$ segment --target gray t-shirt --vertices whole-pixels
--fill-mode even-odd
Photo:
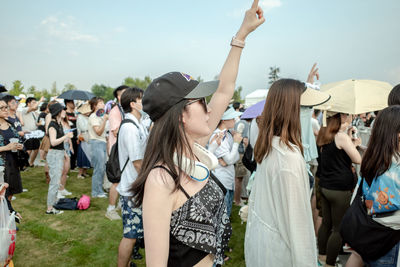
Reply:
[[[23,108],[21,112],[22,118],[24,125],[22,126],[22,130],[26,132],[29,132],[37,130],[37,126],[36,123],[38,115],[37,114],[35,111],[28,112],[28,107],[24,108]]]

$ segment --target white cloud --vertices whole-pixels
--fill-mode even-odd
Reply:
[[[282,1],[280,0],[261,0],[259,3],[259,5],[263,10],[264,13],[266,13],[274,8],[277,8],[281,6],[282,5]],[[237,18],[239,17],[243,17],[245,12],[250,6],[244,6],[244,7],[236,9],[232,11],[228,14],[229,16]]]
[[[114,30],[115,32],[120,33],[126,32],[126,28],[122,26],[117,26],[119,27],[115,27]]]
[[[99,41],[97,37],[93,35],[80,32],[75,24],[75,18],[69,16],[64,20],[59,19],[55,16],[50,16],[41,21],[41,24],[49,35],[56,38],[69,41],[78,41],[95,42]]]

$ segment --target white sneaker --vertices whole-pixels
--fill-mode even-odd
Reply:
[[[121,210],[121,202],[119,199],[116,207],[116,210]]]
[[[116,211],[117,210],[113,209],[108,211],[107,211],[105,215],[105,216],[111,220],[120,220],[122,219]]]
[[[85,176],[81,175],[78,174],[77,177],[77,179],[85,179]]]
[[[60,193],[62,192],[58,191],[57,196],[57,200],[60,199],[64,198],[66,197],[62,194]]]
[[[11,201],[17,200],[16,199],[16,197],[14,196],[12,196]]]
[[[28,192],[28,189],[23,188],[25,189],[21,190],[24,192]]]
[[[72,193],[68,191],[64,188],[63,190],[59,190],[58,192],[62,195],[65,196],[72,195]]]
[[[51,215],[58,215],[63,213],[63,211],[55,209],[55,208],[50,209],[52,210],[48,210],[47,209],[46,214]]]
[[[104,193],[101,194],[96,196],[93,196],[93,198],[107,198],[107,195]]]

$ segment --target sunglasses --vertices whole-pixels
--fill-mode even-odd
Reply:
[[[185,106],[187,106],[200,101],[200,103],[201,103],[203,107],[205,112],[207,113],[208,111],[207,103],[205,98],[203,97],[201,98],[195,99],[188,102],[188,104],[187,102]]]
[[[4,111],[8,110],[8,106],[0,106],[0,110]]]

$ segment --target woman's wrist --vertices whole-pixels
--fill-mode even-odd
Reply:
[[[248,33],[245,33],[243,29],[242,31],[242,28],[240,29],[239,30],[235,36],[235,38],[236,40],[245,42],[245,41],[247,37]]]

